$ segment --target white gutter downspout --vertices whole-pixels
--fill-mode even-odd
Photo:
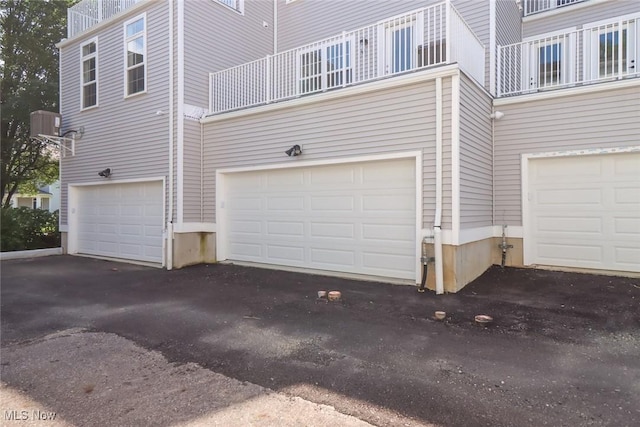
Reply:
[[[174,159],[174,138],[173,134],[174,130],[174,62],[173,58],[174,44],[173,36],[174,28],[174,16],[173,12],[174,4],[173,0],[169,0],[169,20],[170,22],[169,29],[169,102],[170,106],[169,111],[169,173],[168,194],[169,194],[166,233],[167,233],[166,254],[166,269],[171,271],[173,262],[173,217],[174,177],[173,165]]]
[[[437,78],[436,81],[436,193],[434,227],[434,247],[435,267],[436,289],[436,294],[443,294],[444,292],[442,246],[441,221],[442,219],[443,183],[443,130],[442,119],[443,115],[442,86],[442,78]]]

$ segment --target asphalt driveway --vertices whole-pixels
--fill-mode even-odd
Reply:
[[[201,399],[213,386],[189,388],[215,374],[248,387],[265,388],[314,403],[333,406],[339,412],[376,425],[562,425],[640,425],[640,279],[494,267],[457,295],[418,294],[415,288],[229,265],[204,265],[170,271],[79,257],[55,256],[40,259],[7,261],[1,263],[2,381],[8,386],[38,400],[76,425],[104,425],[105,420],[82,417],[80,413],[116,405],[123,410],[117,425],[187,423],[196,418],[187,405],[206,412],[239,403],[230,399]],[[92,366],[92,357],[108,351],[109,346],[123,346],[122,354],[144,351],[162,358],[137,359],[140,366],[154,364],[154,371],[141,376],[156,381],[164,373],[201,369],[173,392],[187,394],[160,417],[128,418],[137,408],[121,408],[124,403],[135,401],[123,385],[117,399],[111,387],[100,394],[101,382],[88,385],[65,378],[58,376],[56,363],[83,338],[92,342],[92,350],[76,355],[78,366]],[[36,355],[45,338],[63,334],[69,342],[56,341],[60,358],[49,355],[29,364],[29,355]],[[315,297],[318,290],[342,290],[341,302],[326,302]],[[473,320],[475,314],[488,314],[495,318],[489,328],[476,325]],[[56,386],[84,388],[84,393],[56,396]],[[167,399],[158,389],[169,383],[155,384],[149,399]],[[435,309],[448,312],[443,322],[432,318]],[[251,388],[247,399],[259,392]]]

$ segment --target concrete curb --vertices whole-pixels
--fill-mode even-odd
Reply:
[[[0,253],[0,260],[20,259],[29,258],[41,257],[55,255],[59,255],[63,254],[61,246],[57,248],[53,248],[30,250],[20,251],[4,252]]]

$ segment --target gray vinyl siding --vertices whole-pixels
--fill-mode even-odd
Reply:
[[[245,0],[244,16],[213,0],[184,1],[184,65],[185,103],[205,108],[209,106],[209,73],[219,71],[261,58],[273,52],[273,2],[263,0]],[[268,23],[268,27],[263,27],[263,21]]]
[[[493,171],[492,152],[491,97],[463,74],[460,80],[460,228],[464,229],[489,226],[493,225],[493,182],[492,177]]]
[[[521,198],[521,154],[586,149],[634,146],[639,145],[640,127],[640,86],[630,88],[606,91],[499,106],[495,108],[504,113],[504,118],[495,122],[495,216],[497,224],[522,225]]]
[[[636,0],[611,0],[603,3],[595,3],[587,7],[579,8],[578,5],[565,7],[566,11],[549,16],[541,16],[537,19],[525,19],[523,23],[523,37],[526,38],[554,31],[563,30],[569,28],[582,28],[582,25],[592,22],[627,14],[640,12],[640,3]]]
[[[169,111],[168,85],[168,15],[167,2],[153,2],[140,13],[147,12],[147,93],[124,99],[124,58],[123,23],[136,15],[115,21],[98,33],[98,107],[80,112],[80,45],[93,36],[78,39],[61,49],[61,111],[63,119],[63,130],[85,128],[84,136],[76,142],[76,156],[62,158],[61,213],[61,224],[67,224],[67,209],[68,183],[105,183],[105,179],[98,176],[98,172],[108,167],[112,169],[112,181],[153,177],[164,177],[168,176],[169,115],[156,115],[157,110]]]
[[[278,52],[298,47],[365,26],[370,25],[390,17],[443,2],[436,0],[405,0],[401,1],[379,0],[357,1],[333,0],[304,0],[287,3],[283,0],[278,1]],[[489,0],[454,0],[452,3],[484,44],[488,55],[489,41]],[[486,80],[483,84],[488,84],[489,69],[488,65],[485,72]]]
[[[521,13],[515,0],[496,0],[496,44],[502,46],[514,43],[521,42],[522,28]]]
[[[435,81],[400,87],[392,88],[268,112],[204,124],[205,196],[205,221],[215,221],[215,173],[217,169],[272,164],[282,164],[305,160],[321,160],[422,150],[423,154],[423,193],[424,226],[433,225],[435,198]],[[446,78],[443,82],[444,109],[443,113],[444,137],[444,193],[443,228],[451,228],[451,151],[450,147],[451,107],[451,80]],[[283,151],[295,144],[302,144],[303,154],[300,158],[288,158]]]
[[[202,162],[201,125],[199,122],[191,120],[185,120],[184,125],[184,170],[183,203],[184,206],[183,217],[184,222],[202,222],[202,215],[201,190]]]

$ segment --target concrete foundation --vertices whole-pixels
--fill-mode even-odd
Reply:
[[[523,267],[523,238],[507,238],[507,245],[513,245],[513,248],[507,249],[505,261],[505,266],[518,267]],[[493,237],[493,251],[492,264],[499,265],[501,264],[502,251],[500,248],[502,241],[502,237]]]
[[[216,263],[216,242],[215,233],[199,232],[191,233],[175,233],[173,244],[173,268],[180,268],[185,266],[203,263]]]
[[[66,232],[61,232],[61,242],[62,252],[63,254],[67,254],[68,252],[68,233]]]

